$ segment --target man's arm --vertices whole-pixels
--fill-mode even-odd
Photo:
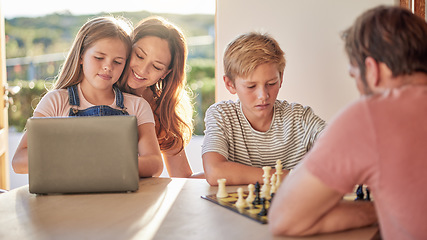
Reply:
[[[309,172],[303,163],[295,169],[291,174],[287,176],[275,196],[272,205],[269,210],[269,227],[271,232],[276,235],[300,236],[339,231],[367,226],[377,223],[377,218],[374,207],[372,202],[362,201],[348,201],[342,200],[343,194],[340,193],[327,186],[316,177]]]
[[[263,182],[263,172],[262,168],[253,167],[238,163],[228,161],[225,157],[218,153],[214,152],[208,152],[202,155],[204,169],[206,178],[209,184],[214,186],[218,184],[217,179],[223,178],[227,179],[226,185],[234,185],[253,184],[258,181],[261,185]],[[273,168],[270,173],[272,174],[276,171]],[[284,174],[286,175],[288,171],[283,169]]]

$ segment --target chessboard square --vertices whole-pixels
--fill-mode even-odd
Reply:
[[[260,208],[256,209],[248,209],[247,212],[251,214],[258,214],[260,210]]]
[[[218,200],[226,202],[231,202],[236,201],[237,198],[235,197],[227,197],[225,198],[221,198]]]

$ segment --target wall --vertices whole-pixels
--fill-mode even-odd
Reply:
[[[216,101],[237,98],[225,89],[222,77],[224,73],[223,71],[222,58],[225,47],[233,39],[243,33],[255,30],[268,33],[277,39],[285,53],[287,64],[284,75],[284,81],[281,89],[278,98],[311,106],[317,114],[327,121],[343,107],[358,97],[354,81],[348,75],[348,62],[343,47],[343,43],[340,37],[340,32],[350,26],[358,15],[369,8],[382,4],[389,5],[399,5],[398,1],[392,0],[301,0],[297,1],[285,0],[217,0],[216,5]]]

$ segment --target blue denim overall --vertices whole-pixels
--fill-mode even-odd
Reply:
[[[76,108],[80,106],[80,104],[77,85],[74,85],[67,88],[69,95],[69,104],[73,107],[71,107],[69,112],[69,116],[100,116],[123,115],[129,115],[124,106],[123,102],[124,98],[122,93],[117,87],[113,86],[115,92],[116,100],[116,104],[120,109],[115,109],[105,105],[101,105],[90,107],[81,111]]]

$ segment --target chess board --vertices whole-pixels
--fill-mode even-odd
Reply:
[[[251,219],[260,223],[264,224],[268,223],[268,217],[266,216],[262,216],[258,215],[262,208],[262,204],[253,205],[250,207],[241,208],[237,208],[235,204],[237,202],[238,198],[238,193],[236,192],[229,192],[228,197],[222,198],[218,198],[217,199],[216,194],[201,196],[201,198],[202,198],[219,205]],[[268,210],[270,205],[270,201],[266,201],[266,206],[264,207]],[[248,193],[247,191],[243,193],[245,200],[248,194]]]
[[[258,215],[262,208],[262,204],[253,205],[250,207],[241,208],[237,208],[235,204],[238,199],[238,192],[229,192],[228,197],[222,198],[217,198],[215,194],[200,196],[202,198],[219,205],[251,219],[260,223],[264,224],[268,224],[268,216],[262,216]],[[352,201],[356,199],[356,187],[355,192],[348,194],[344,196],[344,200]],[[266,201],[266,207],[267,212],[270,206],[270,201]],[[244,196],[245,200],[248,194],[248,190],[243,193],[243,198]],[[366,192],[366,186],[363,186],[363,192],[367,193]]]

